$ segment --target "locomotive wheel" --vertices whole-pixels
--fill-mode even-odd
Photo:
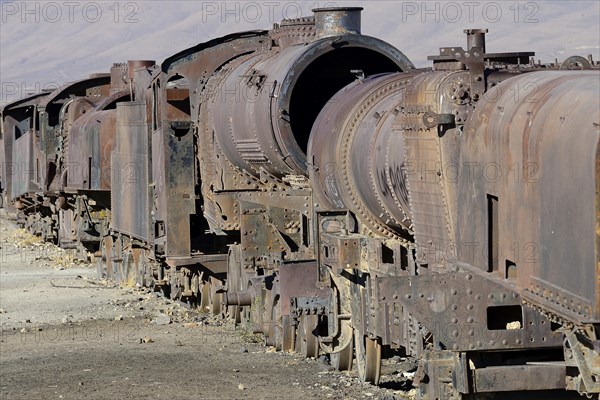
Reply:
[[[353,340],[351,340],[349,344],[339,352],[333,353],[330,354],[330,363],[336,370],[341,371],[347,371],[352,369],[353,361]]]
[[[113,268],[115,276],[115,281],[120,287],[125,281],[124,273],[123,269],[123,247],[122,238],[119,237],[114,243],[112,248],[112,252],[111,254],[113,258]]]
[[[123,259],[121,263],[120,262],[121,268],[121,285],[124,286],[129,286],[127,287],[133,286],[135,271],[134,259],[133,255],[131,251],[126,251],[123,255]]]
[[[112,236],[107,236],[103,238],[101,245],[101,256],[99,262],[99,279],[105,278],[109,280],[114,280],[114,277],[112,261],[112,250],[113,240]]]
[[[140,261],[141,257],[142,249],[138,248],[132,248],[131,252],[133,259],[133,266],[132,271],[130,271],[134,274],[129,276],[129,282],[133,287],[143,279],[139,278],[142,276],[143,272],[141,269]],[[142,286],[141,284],[140,282],[140,286]]]
[[[138,284],[143,287],[147,286],[147,263],[145,257],[145,250],[142,250],[137,264],[139,265],[137,267],[138,273],[136,277],[136,284]]]
[[[361,382],[367,382],[376,385],[379,383],[381,367],[381,345],[378,339],[371,339],[362,335],[358,329],[354,329],[354,338],[356,354],[356,361],[358,376]]]
[[[106,277],[105,263],[103,262],[102,257],[98,257],[98,258],[96,261],[96,270],[97,274],[96,274],[98,279],[102,279]]]
[[[131,287],[135,286],[136,283],[140,283],[141,279],[140,278],[141,273],[140,268],[141,249],[137,248],[133,248],[123,252],[123,259],[121,263],[122,267],[122,273],[121,284],[125,286]]]
[[[251,321],[251,312],[250,307],[241,307],[240,317],[241,321],[241,325],[245,326],[249,326]]]
[[[209,286],[210,300],[210,313],[213,315],[220,315],[222,311],[222,301],[223,293],[217,293],[217,289],[218,281],[211,277]]]
[[[263,328],[264,329],[263,333],[265,337],[265,345],[275,347],[276,351],[281,351],[283,347],[283,334],[281,326],[275,323],[270,323],[267,329]]]
[[[152,275],[150,266],[148,260],[146,250],[142,249],[140,252],[138,261],[137,265],[138,265],[137,271],[138,271],[136,278],[136,283],[143,287],[150,287],[152,280]]]
[[[203,281],[200,285],[200,299],[199,306],[203,312],[210,310],[210,283],[207,281]]]
[[[199,307],[200,298],[201,294],[200,289],[199,274],[196,272],[194,272],[191,279],[191,289],[193,294],[192,298],[188,299],[188,305],[191,307]]]
[[[173,300],[181,301],[182,290],[181,281],[181,277],[182,273],[173,267],[170,271],[171,272],[170,281],[170,290],[169,297]]]
[[[317,359],[319,346],[317,337],[313,334],[313,330],[318,326],[318,316],[314,315],[304,315],[299,318],[299,321],[296,337],[296,351],[298,352],[306,358],[312,357]]]
[[[236,324],[240,324],[241,322],[241,307],[239,306],[228,306],[227,309],[227,314],[228,318]]]
[[[275,347],[277,351],[283,350],[284,334],[283,328],[281,324],[281,315],[279,301],[279,295],[275,295],[275,299],[271,298],[269,300],[270,305],[269,307],[271,310],[268,320],[268,326],[266,338],[267,344]]]

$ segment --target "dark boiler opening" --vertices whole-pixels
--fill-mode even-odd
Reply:
[[[350,72],[360,70],[367,76],[387,72],[400,72],[400,67],[385,55],[369,49],[354,47],[346,47],[331,51],[316,59],[303,71],[294,87],[290,101],[289,115],[291,127],[297,143],[302,151],[306,154],[308,140],[314,122],[324,106],[334,94],[357,78],[357,72]]]

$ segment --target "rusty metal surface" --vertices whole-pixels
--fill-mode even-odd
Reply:
[[[313,16],[282,20],[281,23],[274,24],[273,29],[269,32],[269,36],[272,38],[274,46],[283,48],[313,41],[316,35],[315,20]]]
[[[549,71],[545,73],[535,72],[508,80],[489,91],[489,97],[495,101],[483,102],[467,122],[460,164],[475,163],[474,173],[460,176],[457,223],[462,228],[457,231],[456,243],[482,243],[482,238],[488,238],[488,195],[497,198],[497,245],[500,252],[492,267],[499,276],[507,278],[511,266],[516,269],[516,282],[528,300],[566,319],[578,322],[597,321],[600,316],[598,269],[597,195],[598,169],[598,125],[600,118],[598,103],[600,76],[596,71],[567,72]],[[488,267],[487,254],[477,250],[469,264]],[[518,87],[520,96],[517,100],[509,91]],[[495,171],[484,169],[490,164]]]
[[[337,36],[349,34],[361,34],[361,15],[362,7],[333,7],[331,8],[319,8],[313,9],[315,24],[316,36],[320,38],[322,37]]]
[[[152,208],[153,218],[148,222],[152,232],[157,252],[172,257],[190,257],[191,251],[190,217],[195,211],[195,181],[194,134],[189,114],[190,100],[189,82],[183,84],[178,80],[171,86],[160,79],[165,77],[161,76],[151,85],[155,100],[152,111],[152,117],[148,116],[152,131],[151,150],[145,151],[152,156],[151,170],[152,181],[146,181],[146,185],[151,185],[153,196]]]
[[[536,365],[512,366],[496,366],[483,368],[475,370],[473,376],[474,391],[477,393],[507,391],[529,391],[540,390],[563,389],[565,385],[566,375],[566,367],[564,365]]]
[[[405,89],[407,93],[394,122],[394,135],[401,135],[403,139],[405,184],[410,206],[416,249],[416,260],[420,268],[427,269],[432,272],[444,272],[452,253],[448,249],[452,241],[449,209],[447,199],[451,198],[446,181],[440,178],[443,172],[443,165],[450,157],[442,156],[445,142],[452,139],[452,132],[445,131],[459,124],[471,95],[471,86],[463,73],[434,72],[418,76],[411,80]],[[417,273],[427,273],[425,269]]]
[[[350,270],[360,268],[361,258],[362,237],[358,235],[350,236],[335,234],[321,233],[319,246],[320,255],[320,262],[329,267],[337,274],[341,274],[346,270]]]
[[[204,232],[195,232],[189,216],[199,212],[196,208],[197,187],[200,186],[206,199],[205,206],[208,215],[225,215],[229,213],[218,211],[218,206],[212,207],[210,185],[217,180],[213,178],[215,170],[210,160],[214,155],[212,140],[212,135],[204,131],[208,118],[198,117],[198,111],[205,106],[201,96],[206,94],[207,82],[212,74],[230,60],[265,46],[264,39],[265,32],[258,31],[231,35],[200,44],[168,58],[162,65],[161,73],[155,76],[152,86],[153,97],[150,106],[159,113],[153,118],[152,151],[152,184],[156,195],[154,202],[155,245],[159,253],[163,253],[171,257],[188,257],[193,247],[198,247],[198,241],[214,241],[203,237]],[[198,120],[199,130],[203,133],[197,141],[191,123],[192,117]],[[195,167],[199,158],[205,158],[198,171]],[[175,140],[172,127],[178,132]],[[186,128],[189,134],[181,135]],[[194,154],[195,145],[199,150]]]
[[[352,248],[362,247],[361,253],[342,251],[349,231],[320,226],[320,262],[334,271],[347,266],[346,275],[353,293],[352,312],[353,324],[367,336],[380,338],[385,343],[399,343],[418,356],[425,340],[432,346],[463,352],[562,348],[563,335],[555,321],[596,322],[584,301],[594,304],[598,285],[595,254],[596,198],[598,131],[598,73],[591,73],[584,77],[506,68],[499,72],[485,73],[485,58],[504,65],[519,64],[528,53],[486,54],[482,31],[469,30],[469,49],[447,58],[435,58],[439,71],[406,76],[405,88],[389,95],[395,96],[393,134],[403,142],[386,157],[400,164],[412,237],[406,246],[414,249],[415,265],[385,266],[396,256],[388,246],[385,259],[382,245],[360,237],[372,235],[399,241],[397,223],[390,216],[401,207],[385,204],[368,172],[378,167],[378,152],[386,148],[374,137],[384,122],[369,124],[369,118],[384,121],[375,101],[360,94],[383,91],[373,83],[386,77],[366,79],[345,88],[322,111],[313,129],[309,151],[311,187],[315,190],[318,212],[355,212],[359,223]],[[493,381],[495,377],[518,377],[518,371],[540,377],[545,369],[525,366],[480,372],[480,390],[494,391],[564,387],[564,366],[547,370],[548,376],[531,386]],[[597,362],[597,353],[588,351],[575,365],[582,374],[573,381],[582,383],[579,392],[598,390],[586,370]],[[532,190],[525,165],[534,154],[542,183]],[[542,252],[535,268],[520,265],[532,255],[526,252],[537,244]],[[502,168],[502,176],[495,180],[486,175],[488,167]],[[521,255],[517,266],[505,253],[503,260],[499,248]],[[441,369],[455,370],[458,363],[450,359]],[[546,299],[532,299],[531,288],[535,287]],[[434,388],[444,376],[432,372]],[[557,195],[556,187],[569,187],[568,194]],[[447,397],[445,393],[432,393],[424,398]],[[584,174],[572,180],[574,170]],[[575,249],[578,256],[574,257],[566,248]],[[463,387],[466,394],[478,388]],[[594,337],[594,329],[588,326],[589,336]],[[359,132],[354,146],[353,130]],[[574,137],[582,141],[571,145]],[[449,63],[451,57],[460,64]]]
[[[165,254],[169,256],[177,256],[191,254],[191,241],[182,239],[189,235],[190,229],[190,215],[195,212],[194,176],[192,172],[194,168],[194,158],[193,135],[191,125],[185,122],[172,122],[163,135],[165,142],[165,178],[164,187],[167,192],[166,202],[167,206],[166,232],[167,238]]]
[[[71,96],[86,97],[104,97],[109,96],[110,74],[97,74],[89,78],[75,81],[61,86],[51,93],[40,103],[40,107],[45,107],[47,112],[52,112],[47,107],[54,105],[60,107],[54,110],[59,111],[63,101]]]
[[[95,105],[94,109],[77,118],[63,134],[63,149],[67,174],[66,187],[70,190],[110,190],[110,157],[115,144],[116,122],[116,102],[129,100],[129,91],[122,91],[114,94],[104,99]]]
[[[458,351],[514,349],[531,347],[533,342],[537,348],[562,346],[562,333],[552,331],[550,321],[535,311],[521,305],[521,298],[516,292],[512,292],[497,283],[472,273],[465,273],[439,274],[395,278],[383,277],[378,279],[379,303],[401,303],[413,315],[418,316],[419,320],[435,337],[437,342],[442,343],[446,348]]]
[[[93,104],[110,95],[110,74],[93,74],[88,78],[63,85],[48,95],[38,107],[40,124],[39,131],[40,141],[37,147],[40,154],[41,174],[36,183],[47,193],[53,195],[60,191],[65,183],[62,173],[65,166],[62,147],[63,141],[62,133],[68,131],[72,123],[89,109],[93,108]],[[72,105],[72,113],[67,112]],[[86,160],[85,165],[89,165]]]
[[[309,176],[320,209],[326,210],[351,208],[372,231],[391,237],[408,236],[412,233],[412,226],[405,173],[402,135],[394,132],[392,126],[396,114],[404,96],[404,88],[416,73],[399,73],[356,81],[339,92],[325,107],[315,123],[309,144],[308,156],[310,161]]]
[[[31,177],[27,169],[31,170],[32,165],[21,164],[13,159],[13,149],[16,137],[19,137],[30,129],[35,129],[37,114],[37,105],[47,97],[49,93],[39,93],[5,105],[0,111],[2,130],[0,141],[0,185],[3,191],[2,196],[6,196],[8,200],[16,198],[19,194],[13,194],[13,181],[17,181],[17,191],[22,193]],[[29,160],[29,156],[22,153],[18,156],[25,161]],[[21,143],[20,147],[29,147]]]
[[[198,264],[205,268],[213,273],[227,273],[227,261],[228,259],[226,254],[209,254],[203,255],[195,255],[191,257],[168,257],[164,260],[168,265],[175,268],[181,266]]]
[[[36,164],[36,153],[35,153],[37,138],[34,130],[29,130],[14,141],[12,151],[13,169],[12,178],[11,199],[15,199],[23,195],[40,190],[40,188],[37,184],[39,177],[39,160]]]
[[[234,166],[258,176],[261,169],[277,177],[291,173],[306,174],[306,149],[312,124],[322,106],[340,89],[355,79],[355,74],[350,70],[359,69],[366,74],[412,69],[412,65],[402,53],[385,43],[373,38],[359,35],[347,35],[321,39],[304,46],[291,46],[276,52],[263,52],[247,59],[230,70],[221,84],[216,88],[215,105],[215,136],[223,153]]]
[[[231,34],[205,42],[200,43],[194,46],[168,57],[161,65],[162,71],[166,73],[175,70],[192,70],[196,69],[196,73],[202,73],[197,69],[198,63],[212,63],[212,60],[204,60],[202,56],[208,54],[206,51],[210,53],[218,53],[220,48],[225,48],[230,47],[238,50],[231,53],[236,54],[245,52],[245,42],[252,42],[258,38],[261,42],[266,36],[269,31],[261,30],[256,30]],[[209,74],[215,71],[207,70]]]
[[[91,112],[88,118],[77,120],[77,126],[73,126],[70,132],[68,141],[69,149],[67,161],[67,186],[70,190],[74,189],[93,190],[110,190],[110,153],[114,147],[116,127],[116,111],[112,110]]]
[[[72,249],[89,250],[101,256],[99,272],[122,283],[138,282],[159,288],[164,295],[239,320],[243,318],[276,349],[295,350],[307,356],[351,350],[355,339],[359,377],[364,381],[378,382],[382,355],[396,349],[419,360],[413,383],[420,399],[450,400],[480,393],[563,388],[587,394],[600,392],[599,322],[600,186],[600,76],[597,71],[544,71],[527,63],[531,52],[487,53],[484,29],[467,29],[467,48],[442,46],[430,69],[417,70],[402,53],[385,42],[360,34],[360,7],[314,9],[314,16],[285,20],[268,31],[243,32],[205,42],[169,57],[159,66],[148,59],[113,65],[109,74],[98,74],[3,108],[0,161],[12,165],[0,171],[0,184],[19,209],[19,222],[38,235]],[[584,58],[569,58],[565,66],[587,68]]]
[[[126,102],[117,104],[116,144],[111,161],[111,207],[112,211],[111,228],[117,231],[147,240],[150,238],[150,221],[148,173],[149,163],[148,156],[149,144],[147,126],[146,105],[142,102]]]
[[[329,291],[322,288],[317,287],[318,277],[318,266],[316,261],[309,261],[303,262],[295,262],[285,263],[281,265],[279,279],[282,307],[282,315],[290,315],[291,305],[290,299],[300,297],[329,298]]]

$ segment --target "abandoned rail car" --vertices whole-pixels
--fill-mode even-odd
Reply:
[[[298,352],[309,358],[328,353],[334,366],[342,371],[356,367],[360,380],[379,383],[381,359],[391,351],[402,352],[419,360],[414,382],[419,399],[485,398],[500,393],[553,390],[598,397],[600,390],[599,326],[600,322],[600,198],[600,71],[593,61],[572,56],[561,65],[543,66],[530,62],[534,52],[488,53],[484,30],[466,29],[467,46],[442,47],[429,68],[417,70],[402,52],[381,40],[361,34],[360,8],[314,9],[314,16],[281,21],[270,30],[237,33],[202,43],[174,55],[158,65],[153,61],[132,61],[78,82],[7,105],[1,111],[1,185],[5,202],[31,230],[62,246],[96,254],[99,274],[122,283],[150,286],[173,298],[244,323],[279,350]]]

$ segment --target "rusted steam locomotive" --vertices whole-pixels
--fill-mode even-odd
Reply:
[[[596,397],[600,390],[600,281],[597,274],[600,267],[600,73],[587,59],[573,58],[555,68],[531,64],[532,52],[487,53],[484,30],[467,30],[467,48],[445,47],[431,59],[434,68],[418,70],[400,51],[380,40],[360,34],[360,8],[315,9],[313,17],[282,21],[269,31],[244,32],[205,42],[167,58],[160,66],[151,61],[131,61],[49,93],[36,94],[3,107],[0,149],[4,205],[15,209],[23,226],[63,247],[97,255],[100,274],[123,283],[151,286],[165,295],[247,323],[279,349],[314,356],[328,352],[333,365],[344,371],[355,363],[360,379],[378,384],[382,354],[391,348],[419,359],[414,384],[421,399],[459,399],[505,392],[562,389]]]

